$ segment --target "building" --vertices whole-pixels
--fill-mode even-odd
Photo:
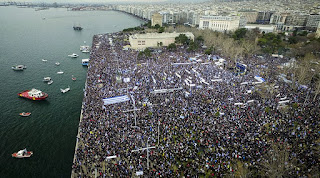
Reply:
[[[311,28],[317,28],[318,26],[319,21],[320,23],[320,15],[318,14],[310,14],[307,21],[306,26],[306,27]]]
[[[259,12],[258,13],[256,23],[263,24],[269,24],[270,22],[271,17],[274,12],[272,11],[261,11]]]
[[[223,32],[224,31],[234,31],[239,28],[240,18],[240,16],[202,16],[200,19],[199,28],[202,29],[211,29],[211,30]]]
[[[194,36],[191,32],[181,33],[177,33],[173,32],[175,33],[155,33],[139,34],[135,34],[130,36],[129,39],[130,45],[132,49],[142,50],[146,48],[151,47],[167,46],[170,44],[175,42],[175,38],[179,36],[181,34],[185,34],[189,39],[194,40]]]
[[[285,20],[285,25],[290,26],[306,26],[306,25],[309,15],[305,14],[297,13],[296,14],[292,14],[287,16]]]
[[[244,27],[249,30],[250,30],[258,28],[262,34],[262,32],[268,33],[271,33],[276,31],[276,26],[274,25],[270,25],[254,24],[248,24]]]
[[[255,11],[251,11],[247,10],[249,11],[239,11],[238,14],[243,17],[245,18],[247,23],[255,23],[257,19],[258,14],[259,13]]]
[[[157,24],[161,26],[162,26],[162,22],[163,18],[162,20],[162,15],[158,13],[154,13],[152,16],[151,21],[151,25],[154,26]]]

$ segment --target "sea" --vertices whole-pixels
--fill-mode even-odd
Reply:
[[[89,58],[90,54],[80,53],[80,45],[91,45],[93,35],[116,32],[126,28],[138,26],[146,22],[127,14],[115,11],[69,11],[65,8],[51,8],[47,10],[36,11],[32,8],[18,8],[14,6],[0,7],[0,116],[0,177],[4,178],[9,177],[70,177],[74,153],[85,84],[88,68],[81,65],[81,59]],[[49,97],[44,101],[34,101],[18,97],[17,93],[31,88],[36,88],[48,93]],[[11,154],[25,148],[34,152],[33,157],[26,159],[14,159]],[[28,66],[24,71],[14,71],[11,67],[19,64]],[[43,82],[43,77],[51,77],[54,82],[50,85]],[[22,117],[18,115],[22,112],[31,112],[30,117]],[[82,31],[73,31],[73,25],[81,25]],[[73,53],[79,54],[79,58],[71,58],[67,56]],[[68,87],[72,89],[66,93],[61,93],[60,90]],[[76,77],[76,81],[71,80],[72,76]],[[61,70],[63,74],[56,74]],[[42,59],[48,60],[43,63]],[[54,64],[60,62],[59,66]]]

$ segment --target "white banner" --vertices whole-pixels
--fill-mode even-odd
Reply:
[[[128,101],[130,100],[128,96],[126,95],[122,95],[124,96],[118,96],[109,98],[105,98],[103,99],[104,103],[104,105],[119,103]]]

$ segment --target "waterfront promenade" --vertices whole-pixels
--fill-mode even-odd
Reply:
[[[148,177],[171,177],[220,176],[234,175],[238,172],[237,162],[242,163],[245,168],[264,171],[272,167],[266,167],[269,158],[273,158],[271,149],[277,148],[286,150],[290,153],[285,163],[280,161],[276,164],[288,166],[286,176],[301,176],[317,170],[319,163],[319,156],[311,149],[318,144],[319,132],[319,116],[319,100],[309,100],[313,95],[308,89],[299,86],[295,89],[279,77],[278,66],[288,59],[267,58],[268,62],[262,61],[253,56],[245,60],[248,70],[247,75],[236,75],[233,71],[225,69],[218,61],[221,56],[216,55],[206,56],[201,50],[194,52],[187,51],[186,47],[179,47],[174,53],[164,48],[160,51],[156,50],[152,53],[152,57],[138,56],[138,51],[129,50],[123,50],[123,46],[128,45],[126,34],[119,33],[94,35],[87,77],[87,85],[83,101],[82,118],[79,124],[79,130],[73,165],[72,177],[133,177],[141,175]],[[103,99],[117,96],[127,96],[128,100],[112,103],[104,102]],[[267,85],[273,86],[272,92],[262,95],[261,87]],[[308,169],[302,168],[296,169],[297,165],[293,160],[303,163]]]

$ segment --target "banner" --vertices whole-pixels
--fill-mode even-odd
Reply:
[[[119,103],[128,101],[130,100],[128,96],[126,95],[122,95],[124,96],[118,96],[109,98],[105,98],[103,99],[104,103],[104,105]]]

